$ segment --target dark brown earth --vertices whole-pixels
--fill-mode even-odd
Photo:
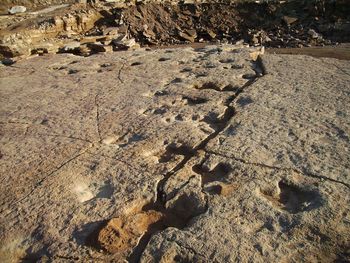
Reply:
[[[192,42],[217,40],[231,42],[243,39],[248,43],[255,45],[261,44],[273,47],[300,47],[304,46],[333,44],[337,42],[345,42],[350,40],[350,27],[348,23],[350,19],[350,1],[337,1],[333,3],[323,3],[311,1],[307,3],[300,1],[292,1],[287,3],[260,4],[252,3],[212,4],[200,4],[196,5],[190,4],[177,5],[157,4],[137,5],[123,11],[123,22],[130,30],[131,35],[139,42],[145,44],[151,44],[178,43],[186,41]],[[319,37],[313,34],[310,30],[320,33]]]
[[[106,52],[105,45],[110,50],[120,50],[113,40],[122,37],[135,40],[140,46],[156,46],[198,43],[235,43],[242,40],[249,45],[256,46],[262,45],[274,48],[288,48],[333,45],[350,41],[350,2],[343,0],[329,2],[321,1],[295,1],[272,3],[230,3],[232,2],[185,4],[180,2],[176,4],[164,3],[121,3],[77,4],[52,12],[35,16],[26,14],[0,17],[0,53],[6,57],[13,57],[26,54],[51,53],[62,52],[62,47],[69,42],[77,41],[86,46],[76,50],[63,51],[86,56],[98,52]],[[106,32],[110,27],[116,30],[118,34],[106,36]],[[103,45],[102,49],[92,45],[85,45],[87,36],[89,43]],[[46,2],[38,0],[28,7],[35,7]],[[68,1],[48,1],[58,4]],[[0,6],[5,7],[9,0]]]
[[[342,45],[334,46],[317,47],[301,48],[273,48],[267,49],[268,54],[269,53],[276,54],[288,54],[303,55],[307,55],[315,57],[323,57],[334,58],[342,60],[350,60],[350,44],[340,44]]]

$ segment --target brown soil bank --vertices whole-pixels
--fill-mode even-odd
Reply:
[[[59,11],[41,15],[27,15],[11,17],[1,22],[0,39],[0,54],[6,57],[35,54],[40,52],[47,53],[68,52],[64,47],[68,42],[75,41],[85,46],[74,49],[68,48],[69,52],[87,55],[108,50],[119,50],[119,39],[135,39],[137,43],[143,46],[154,45],[167,45],[202,42],[223,42],[234,43],[242,39],[247,43],[255,46],[260,45],[277,48],[333,45],[339,42],[350,42],[350,2],[345,0],[336,1],[298,1],[259,3],[244,2],[236,3],[217,2],[205,3],[157,3],[153,2],[129,3],[111,3],[75,4]],[[89,42],[88,46],[84,45]]]
[[[300,49],[292,48],[275,48],[267,49],[267,52],[271,54],[277,53],[278,54],[284,54],[303,55],[307,55],[315,57],[323,57],[334,58],[342,60],[350,60],[350,44],[343,44],[336,46],[314,47]]]
[[[261,44],[274,47],[297,47],[315,44],[329,44],[333,42],[350,42],[350,1],[334,1],[330,2],[314,1],[291,1],[286,3],[265,3],[261,4],[253,3],[214,3],[169,5],[165,4],[140,4],[123,11],[123,21],[129,28],[132,35],[140,42],[145,44],[176,43],[185,41],[196,42],[201,40],[208,41],[217,40],[236,41],[243,38],[252,44]]]

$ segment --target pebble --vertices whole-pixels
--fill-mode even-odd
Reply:
[[[1,62],[2,64],[6,66],[10,66],[14,64],[15,62],[13,59],[9,58],[4,58]]]
[[[322,38],[322,36],[314,30],[313,29],[309,29],[308,34],[311,38],[315,39]]]
[[[67,43],[63,48],[63,50],[67,52],[69,51],[73,51],[79,48],[80,46],[80,42],[69,42],[71,43]]]
[[[9,14],[13,14],[12,15],[14,14],[27,12],[26,11],[26,7],[24,6],[14,6],[8,10]]]

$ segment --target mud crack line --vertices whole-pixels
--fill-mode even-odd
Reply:
[[[118,72],[118,77],[117,75],[118,80],[122,83],[124,83],[123,79],[121,77],[122,70],[125,68],[126,62],[127,61],[124,61],[121,67]]]
[[[97,93],[95,96],[94,102],[95,100],[96,116],[96,127],[98,135],[99,141],[100,143],[102,139],[101,137],[100,124],[100,112],[99,108],[98,99],[99,94]]]
[[[93,144],[93,142],[87,139],[85,139],[73,136],[68,136],[57,134],[43,134],[39,133],[41,134],[35,134],[39,136],[44,136],[58,138],[62,138],[74,140],[79,141],[85,142]]]
[[[218,134],[222,132],[229,124],[230,120],[234,117],[235,113],[235,109],[231,104],[243,91],[252,85],[258,80],[258,76],[256,76],[248,81],[235,92],[234,95],[230,96],[225,102],[226,109],[222,118],[218,125],[217,129],[211,134],[198,144],[194,149],[190,151],[185,155],[183,160],[174,167],[174,168],[164,175],[163,179],[158,182],[157,189],[157,197],[156,202],[161,202],[163,206],[165,206],[166,198],[164,190],[164,187],[169,178],[174,174],[183,168],[193,157],[197,155],[198,151],[204,150],[206,146],[210,141],[218,136]]]
[[[164,217],[163,220],[164,227],[172,226],[180,229],[184,228],[191,219],[207,212],[209,207],[207,194],[205,196],[205,205],[197,211],[188,215],[179,214],[171,208],[167,208],[166,204],[169,199],[167,198],[173,199],[181,189],[185,188],[195,176],[190,178],[182,185],[173,191],[167,196],[164,190],[166,184],[170,177],[180,170],[184,168],[186,164],[202,150],[204,150],[207,144],[213,139],[229,125],[230,121],[235,116],[235,109],[231,105],[234,101],[244,90],[252,85],[258,79],[258,75],[250,80],[244,85],[235,91],[232,91],[232,95],[227,98],[224,104],[226,108],[222,118],[218,121],[215,132],[214,132],[208,136],[195,147],[185,152],[183,160],[176,165],[173,169],[164,174],[162,179],[156,184],[155,198],[152,202],[143,206],[142,211],[149,211],[153,210],[162,213]],[[155,231],[149,231],[142,235],[139,243],[134,247],[132,252],[128,257],[128,262],[138,262],[144,250]],[[189,247],[185,247],[195,254],[199,254],[195,250]],[[157,230],[165,229],[163,227]]]
[[[62,163],[51,172],[49,173],[36,183],[30,191],[30,192],[15,202],[10,205],[10,207],[13,207],[19,203],[20,203],[31,195],[32,195],[34,191],[42,185],[49,177],[57,172],[65,166],[78,158],[82,155],[86,153],[92,146],[93,145],[90,145],[84,149],[80,151],[76,154]],[[11,209],[11,210],[8,214],[12,213],[13,211],[13,209]],[[4,211],[4,210],[0,212],[3,213]]]
[[[203,191],[202,186],[200,191],[204,194],[205,204],[197,208],[194,207],[194,211],[184,215],[182,212],[176,211],[176,206],[182,207],[181,202],[173,207],[167,207],[167,202],[170,196],[173,200],[179,192],[186,187],[195,176],[190,178],[182,185],[167,195],[165,191],[165,187],[169,179],[176,173],[185,167],[187,163],[191,161],[191,159],[198,155],[200,151],[204,150],[209,142],[216,137],[230,124],[230,120],[235,116],[236,112],[233,103],[241,93],[255,83],[259,77],[264,74],[256,72],[256,75],[239,88],[235,90],[229,91],[230,93],[226,90],[221,90],[217,92],[225,92],[229,95],[223,104],[226,108],[222,116],[215,124],[215,131],[209,135],[196,146],[192,148],[178,149],[178,154],[183,155],[183,159],[172,169],[164,174],[161,180],[156,185],[154,200],[142,207],[142,211],[157,211],[164,215],[163,222],[164,226],[157,229],[160,230],[170,226],[181,229],[187,226],[187,223],[193,218],[203,214],[207,213],[209,207],[208,200],[208,196]],[[139,243],[133,249],[132,253],[128,257],[128,262],[139,262],[139,261],[144,250],[155,231],[147,231],[141,238]],[[194,249],[185,247],[195,254],[198,254]]]
[[[329,63],[328,61],[328,64],[333,66],[343,73],[349,76],[350,76],[350,73],[345,70],[339,66],[334,63]]]
[[[350,188],[350,185],[342,181],[341,181],[324,176],[320,175],[317,175],[309,172],[304,169],[301,171],[297,169],[293,168],[283,167],[273,166],[261,163],[249,162],[243,159],[233,156],[223,155],[225,154],[214,152],[215,151],[206,150],[205,152],[209,154],[220,156],[225,158],[232,159],[238,162],[248,165],[256,166],[258,167],[276,170],[286,171],[290,172],[291,171],[297,173],[301,175],[310,177],[315,178],[321,180],[326,180],[334,183],[338,183],[343,185],[348,188]]]

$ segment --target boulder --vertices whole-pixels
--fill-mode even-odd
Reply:
[[[13,59],[9,58],[5,58],[1,60],[1,63],[6,66],[10,66],[14,64],[15,62]]]
[[[76,50],[80,47],[80,42],[74,41],[72,42],[70,42],[65,45],[62,49],[62,51],[67,52],[72,52]]]
[[[216,33],[209,29],[208,28],[207,32],[211,39],[215,39],[216,35]]]
[[[185,40],[189,41],[190,42],[195,42],[196,37],[197,39],[197,34],[196,30],[186,30],[183,32],[179,31],[179,36]]]
[[[125,35],[126,36],[121,36],[116,39],[115,38],[112,42],[116,49],[116,50],[123,49],[127,49],[132,48],[138,46],[135,39],[133,38],[129,38]]]
[[[103,45],[102,43],[96,42],[98,43],[88,43],[87,45],[92,51],[92,52],[96,53],[101,52],[111,52],[113,51],[113,47],[108,45]]]
[[[322,39],[322,35],[318,33],[314,30],[313,29],[309,29],[308,34],[312,39]]]

